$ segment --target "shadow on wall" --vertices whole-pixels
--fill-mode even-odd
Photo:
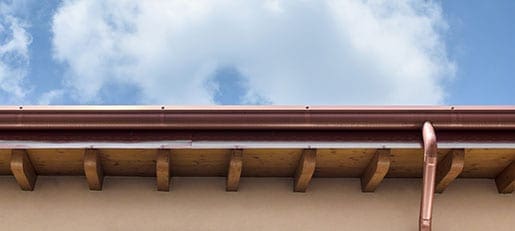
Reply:
[[[225,178],[174,178],[170,192],[156,192],[155,178],[131,177],[109,177],[105,179],[103,191],[89,191],[84,177],[61,177],[40,176],[37,182],[37,190],[30,192],[21,191],[12,176],[1,176],[0,181],[0,218],[3,230],[166,230],[172,229],[183,230],[398,230],[416,230],[418,226],[418,215],[420,196],[420,179],[386,179],[375,193],[362,193],[359,179],[334,179],[314,178],[307,193],[292,193],[292,178],[242,178],[239,192],[225,192]],[[436,230],[512,230],[515,224],[515,201],[512,194],[498,195],[494,182],[488,179],[459,179],[450,185],[445,193],[436,195],[433,222]]]

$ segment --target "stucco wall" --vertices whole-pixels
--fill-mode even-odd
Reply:
[[[359,179],[313,179],[308,193],[293,193],[291,179],[277,178],[242,178],[239,192],[231,193],[224,191],[224,178],[174,178],[172,192],[156,192],[154,178],[106,178],[103,192],[89,192],[84,177],[40,177],[34,192],[24,192],[20,190],[12,176],[1,176],[0,181],[0,230],[162,230],[396,230],[417,230],[418,213],[420,194],[420,180],[412,179],[386,179],[375,193],[361,193]],[[460,180],[454,182],[444,194],[436,195],[433,223],[435,230],[515,230],[515,198],[511,194],[501,195],[496,192],[495,185],[492,180]]]

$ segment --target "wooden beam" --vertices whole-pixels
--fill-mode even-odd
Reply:
[[[294,184],[294,192],[306,192],[315,170],[316,164],[316,155],[317,149],[304,149],[297,167]]]
[[[171,151],[166,149],[160,149],[157,151],[156,166],[157,191],[169,191],[170,189],[170,165]]]
[[[11,171],[19,185],[22,190],[27,191],[33,191],[37,177],[37,175],[31,162],[26,150],[22,149],[13,149],[11,152],[11,156],[10,165]]]
[[[511,164],[506,167],[495,179],[496,183],[499,193],[512,193],[515,189],[515,161],[512,161]]]
[[[464,166],[464,150],[460,149],[461,150],[451,150],[442,160],[438,162],[437,167],[435,187],[435,193],[442,193],[452,181],[456,179],[460,175],[463,170]]]
[[[86,149],[84,153],[84,170],[85,174],[90,190],[102,190],[103,182],[104,175],[101,161],[100,152],[95,149]]]
[[[374,192],[378,186],[384,178],[388,171],[390,166],[390,149],[380,149],[376,151],[374,156],[370,162],[367,168],[362,175],[361,180],[361,184],[362,192]]]
[[[243,150],[239,149],[234,149],[236,150],[232,150],[232,152],[230,160],[228,169],[228,173],[226,187],[226,191],[238,191],[239,183],[241,175],[243,162],[242,159],[243,154]]]

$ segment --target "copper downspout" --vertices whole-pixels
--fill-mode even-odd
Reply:
[[[423,182],[423,188],[420,208],[419,227],[419,231],[431,231],[432,208],[435,185],[435,178],[437,163],[437,142],[435,132],[433,127],[430,122],[425,122],[422,129],[424,152]]]

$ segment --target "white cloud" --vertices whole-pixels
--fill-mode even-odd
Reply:
[[[98,93],[109,83],[119,82],[137,85],[144,103],[213,104],[213,86],[208,86],[213,75],[218,69],[226,67],[235,68],[248,79],[247,102],[257,102],[256,98],[278,104],[435,104],[444,102],[443,81],[453,75],[453,64],[447,58],[445,45],[441,37],[446,25],[439,5],[430,1],[397,0],[365,1],[309,0],[298,1],[260,0],[237,1],[221,0],[157,1],[106,1],[79,0],[64,2],[54,15],[53,26],[54,59],[67,64],[66,87],[82,102],[103,102]]]
[[[65,91],[63,90],[51,90],[41,94],[38,98],[37,104],[41,105],[58,104],[63,104],[63,96],[65,95]]]
[[[28,90],[23,86],[23,82],[27,74],[27,70],[29,63],[29,56],[28,48],[32,40],[30,35],[26,30],[27,25],[20,19],[14,16],[15,6],[7,3],[0,3],[0,102],[9,104],[23,102]]]

